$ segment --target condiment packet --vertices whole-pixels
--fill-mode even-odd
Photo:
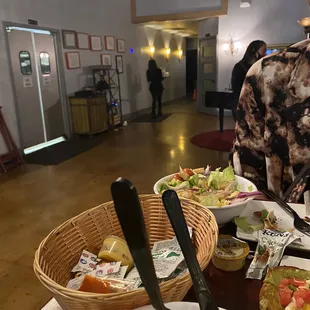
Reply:
[[[72,272],[80,272],[80,271],[84,273],[90,272],[94,270],[96,266],[97,260],[97,256],[85,250],[84,249],[77,265],[72,269]]]
[[[152,252],[153,261],[157,278],[161,279],[169,277],[176,269],[180,263],[184,260],[184,257],[176,238],[164,241],[156,242],[153,247]],[[131,270],[125,280],[139,279],[140,277],[137,268]]]
[[[85,275],[78,277],[70,280],[67,285],[66,287],[69,289],[75,290],[79,290],[84,279]]]
[[[128,266],[121,266],[118,272],[117,273],[109,274],[106,276],[105,277],[105,278],[109,279],[113,279],[122,280],[125,278],[126,271],[127,273]]]
[[[92,275],[97,277],[99,278],[103,278],[109,275],[118,273],[120,270],[121,262],[112,262],[108,263],[102,263],[98,265],[97,265],[95,270],[91,272]]]
[[[254,236],[258,239],[258,243],[254,257],[254,258],[246,274],[246,278],[255,279],[262,279],[270,268],[277,266],[280,262],[287,244],[288,245],[300,237],[294,235],[290,232],[280,232],[272,231],[267,229],[263,229],[256,232]]]

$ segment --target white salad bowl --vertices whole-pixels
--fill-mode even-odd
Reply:
[[[246,200],[226,206],[219,207],[217,206],[211,206],[205,207],[212,211],[216,218],[218,225],[222,225],[229,222],[236,217],[239,216],[246,206],[249,201],[254,199],[256,197],[248,197]],[[257,187],[249,180],[239,176],[235,176],[240,190],[242,192],[250,192],[249,188],[251,188],[251,191],[257,191]],[[162,178],[156,182],[153,188],[155,194],[160,194],[160,185],[163,183],[168,182],[172,179],[175,174],[176,173],[169,175]]]

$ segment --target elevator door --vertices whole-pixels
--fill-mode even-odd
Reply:
[[[39,144],[49,141],[64,135],[64,119],[59,87],[56,53],[55,50],[55,38],[53,34],[47,31],[37,32],[19,30],[12,28],[8,32],[9,45],[11,61],[17,105],[17,110],[20,126],[20,133],[21,143],[24,149]]]

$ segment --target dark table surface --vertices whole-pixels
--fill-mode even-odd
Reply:
[[[245,279],[245,275],[251,261],[247,259],[245,265],[242,270],[235,272],[225,272],[218,269],[211,262],[204,271],[205,277],[210,287],[211,292],[218,306],[228,310],[259,310],[259,294],[263,281],[255,280]],[[233,223],[229,223],[220,229],[220,234],[229,234],[235,236],[236,234],[236,227]],[[286,249],[284,255],[288,255],[306,258],[309,258],[309,252],[298,251]],[[197,301],[193,287],[187,295],[184,300],[189,301]],[[257,244],[254,242],[248,242],[250,249],[254,251]]]

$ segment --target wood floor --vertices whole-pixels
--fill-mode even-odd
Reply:
[[[16,169],[0,177],[0,206],[1,210],[0,225],[0,309],[11,310],[37,310],[49,300],[50,294],[39,282],[34,275],[32,266],[35,250],[42,239],[54,228],[73,216],[89,208],[111,199],[109,188],[112,181],[121,175],[131,180],[137,188],[139,193],[152,193],[152,187],[156,180],[177,170],[179,165],[186,167],[200,167],[210,164],[214,167],[227,165],[228,154],[198,148],[190,143],[190,137],[203,131],[218,130],[218,117],[203,115],[195,112],[195,104],[182,100],[165,107],[164,112],[174,113],[163,122],[154,124],[148,123],[132,123],[117,132],[110,132],[103,143],[93,149],[56,166],[28,166]],[[233,122],[228,116],[225,120],[225,128],[233,128]]]

